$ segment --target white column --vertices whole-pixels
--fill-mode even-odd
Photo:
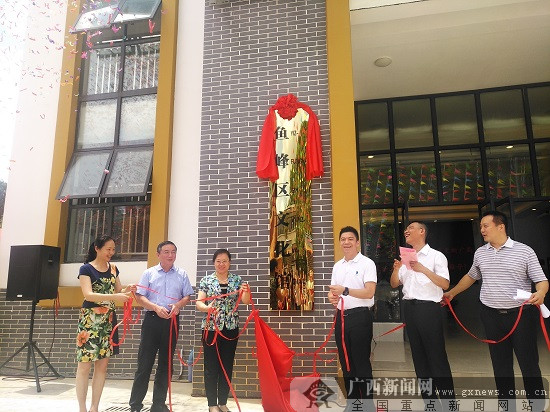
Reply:
[[[177,42],[178,46],[175,91],[172,162],[168,237],[178,246],[178,256],[177,265],[188,271],[192,285],[196,279],[198,231],[198,202],[199,192],[202,86],[203,52],[205,0],[180,0]]]
[[[47,0],[36,0],[27,2],[28,14],[22,13],[17,25],[27,25],[26,33],[17,47],[24,50],[24,54],[21,70],[22,75],[18,87],[18,98],[16,119],[2,232],[0,240],[0,288],[6,288],[9,263],[10,246],[15,245],[43,244],[52,165],[52,161],[60,86],[62,55],[64,43],[65,24],[67,8],[66,2],[54,3]]]

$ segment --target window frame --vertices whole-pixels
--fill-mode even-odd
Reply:
[[[127,17],[123,17],[130,14],[129,12],[123,13],[125,6],[134,0],[120,0],[114,9],[111,4],[101,8],[83,11],[78,16],[73,26],[70,27],[69,32],[72,33],[77,33],[110,28],[115,24],[125,24],[138,21],[150,19],[154,17],[158,10],[162,0],[149,0],[152,5],[152,13],[148,15],[144,15],[139,17]],[[101,24],[91,25],[85,28],[77,28],[79,21],[87,15],[93,15],[93,11],[110,8],[113,10],[113,14],[109,16],[107,22]],[[91,3],[89,2],[84,2],[86,7]]]
[[[80,263],[80,260],[74,259],[69,260],[70,236],[70,225],[71,213],[73,210],[92,209],[105,209],[107,213],[108,226],[110,231],[109,235],[115,237],[115,235],[112,231],[116,206],[127,206],[131,207],[136,206],[150,206],[151,188],[151,183],[149,183],[147,193],[143,196],[132,196],[125,198],[120,198],[90,197],[70,200],[69,208],[68,227],[66,233],[64,263]],[[112,259],[114,261],[140,261],[144,259],[136,257],[129,259],[122,259],[120,251],[118,249]],[[81,202],[88,199],[91,203],[79,204],[72,204]],[[138,199],[142,197],[144,199]]]
[[[109,198],[114,198],[140,196],[146,196],[152,175],[154,147],[151,145],[134,145],[132,146],[124,146],[113,149],[109,170],[111,171],[116,164],[117,156],[120,153],[135,151],[143,151],[151,148],[151,161],[147,172],[143,190],[139,192],[130,192],[114,193],[110,194],[106,193],[112,176],[111,172],[108,173],[103,185],[103,189],[100,197]]]
[[[93,39],[96,44],[85,44],[85,52],[105,48],[120,47],[120,71],[116,90],[106,93],[88,94],[84,88],[87,83],[84,78],[90,71],[85,69],[88,62],[83,58],[81,62],[81,71],[83,75],[79,85],[79,94],[73,153],[59,191],[63,188],[69,171],[76,158],[84,153],[101,152],[110,152],[106,169],[110,171],[116,164],[117,154],[142,150],[151,151],[151,160],[141,192],[105,194],[111,177],[110,173],[103,172],[100,188],[95,196],[68,196],[64,201],[68,200],[68,211],[65,248],[65,263],[75,263],[80,259],[80,255],[70,256],[69,252],[71,239],[71,235],[75,235],[71,229],[73,212],[84,209],[105,209],[107,218],[103,229],[107,234],[118,235],[113,233],[115,213],[118,207],[131,207],[140,206],[149,207],[149,220],[150,214],[152,183],[152,175],[154,151],[154,136],[152,142],[120,145],[120,134],[122,103],[124,98],[138,96],[153,95],[158,96],[158,86],[139,89],[124,90],[125,63],[127,46],[145,44],[160,44],[160,7],[156,6],[155,19],[159,23],[153,34],[142,31],[140,35],[129,38],[127,34],[132,22],[121,25],[118,39],[112,40]],[[78,148],[78,135],[80,127],[81,105],[88,102],[116,99],[115,130],[113,139],[109,146]],[[136,261],[146,260],[148,251],[140,252],[141,256],[133,256],[131,251],[123,259],[119,250],[113,260]],[[146,229],[146,238],[140,240],[147,250],[150,220]],[[153,84],[159,84],[156,77]],[[153,73],[158,75],[158,71],[154,70]]]
[[[70,173],[72,169],[76,163],[78,158],[87,154],[102,153],[109,153],[107,160],[105,164],[106,165],[104,170],[108,170],[113,157],[113,149],[97,148],[99,149],[91,149],[84,151],[80,151],[74,152],[72,156],[64,176],[56,197],[56,200],[69,199],[69,198],[73,199],[88,198],[99,197],[106,180],[106,174],[103,170],[97,173],[101,173],[100,184],[99,182],[98,188],[95,194],[73,195],[69,194],[65,195],[62,195],[65,185],[69,177]]]

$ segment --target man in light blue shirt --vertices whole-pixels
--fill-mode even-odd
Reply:
[[[164,241],[157,246],[157,253],[159,264],[145,270],[139,283],[136,298],[137,302],[142,305],[146,312],[142,325],[140,345],[138,355],[138,366],[136,371],[129,404],[132,411],[140,411],[143,406],[143,400],[147,392],[150,375],[158,352],[158,362],[155,377],[151,412],[165,412],[170,410],[165,404],[168,386],[168,366],[171,361],[176,344],[175,331],[170,337],[170,326],[171,318],[175,316],[179,327],[179,312],[190,300],[190,295],[194,293],[187,275],[186,271],[173,265],[176,259],[177,249],[174,243],[170,241]],[[172,339],[171,348],[173,352],[169,354],[169,339]]]

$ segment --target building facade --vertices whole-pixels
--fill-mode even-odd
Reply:
[[[78,311],[82,298],[76,275],[84,249],[97,232],[113,232],[120,247],[118,265],[123,283],[138,282],[143,269],[156,263],[155,246],[167,237],[179,246],[177,265],[187,269],[194,286],[212,269],[211,254],[221,246],[234,254],[232,270],[249,283],[260,315],[295,352],[310,352],[323,343],[332,323],[334,309],[325,299],[334,261],[341,256],[335,236],[341,227],[351,225],[361,228],[364,254],[376,256],[381,282],[386,277],[383,267],[394,255],[399,242],[399,223],[406,221],[411,191],[399,198],[399,157],[409,157],[414,165],[434,164],[434,196],[441,196],[427,205],[444,207],[446,201],[441,164],[445,149],[458,151],[475,148],[486,158],[484,141],[470,142],[462,135],[446,148],[438,141],[407,147],[395,147],[399,101],[427,100],[429,137],[437,130],[437,118],[430,115],[443,93],[472,96],[474,109],[480,105],[480,92],[465,91],[527,84],[548,88],[550,64],[535,75],[506,75],[500,84],[484,84],[471,72],[469,86],[414,84],[384,93],[375,86],[364,92],[355,84],[364,80],[356,65],[362,54],[354,49],[365,23],[376,29],[384,21],[362,21],[350,2],[338,0],[216,0],[163,1],[149,17],[71,33],[81,12],[89,11],[83,1],[74,1],[43,14],[44,5],[36,1],[29,13],[29,35],[41,41],[29,43],[22,88],[33,92],[21,94],[0,250],[0,287],[5,294],[11,245],[44,244],[61,247],[60,316],[54,321],[51,301],[41,301],[35,324],[35,338],[43,351],[51,339],[50,360],[60,373],[71,377],[75,373],[74,344]],[[310,106],[319,118],[325,175],[312,181],[313,266],[315,275],[314,310],[284,312],[270,309],[269,260],[269,185],[255,174],[258,144],[265,115],[278,97],[291,93]],[[6,355],[16,350],[27,337],[30,303],[0,300],[0,347]],[[234,383],[238,396],[256,397],[259,392],[252,326],[241,338],[235,364]],[[548,200],[548,134],[535,136],[529,135],[512,140],[532,146],[529,165],[536,164],[534,197],[539,201]],[[108,369],[112,377],[132,378],[140,339],[137,324]],[[191,304],[184,311],[179,343],[184,359],[200,350],[200,318]],[[400,322],[398,295],[381,285],[377,299],[390,303],[377,313],[380,322]],[[295,358],[295,374],[311,374],[311,357]],[[406,109],[404,134],[416,129],[416,109]],[[194,368],[193,393],[203,393],[201,362]],[[321,374],[337,374],[338,365],[334,362],[320,365]],[[534,18],[542,36],[548,36],[549,26]],[[541,116],[546,120],[550,109],[542,95]],[[373,201],[382,185],[388,201]],[[387,76],[405,83],[403,72]],[[388,35],[381,28],[370,42]],[[478,131],[481,113],[471,119]],[[433,163],[420,156],[431,150]],[[390,325],[378,323],[375,330],[385,330]],[[487,180],[490,172],[484,169],[479,178]],[[385,126],[388,141],[378,137]],[[477,209],[478,197],[466,205]],[[373,115],[364,107],[384,110]],[[92,180],[78,179],[79,170]],[[543,9],[548,2],[530,2]],[[530,86],[510,88],[521,92]],[[407,19],[423,18],[421,12]],[[331,340],[328,351],[336,348]]]

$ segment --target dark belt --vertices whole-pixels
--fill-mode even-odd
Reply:
[[[345,310],[344,311],[344,316],[348,316],[353,314],[368,311],[370,311],[370,307],[362,306],[360,307],[353,308]],[[339,311],[340,313],[340,310]]]
[[[167,319],[159,317],[157,313],[153,311],[146,311],[145,316],[156,318],[160,319],[164,321],[168,321],[171,319]],[[178,318],[179,316],[180,315],[176,316]]]
[[[491,311],[495,312],[499,314],[510,314],[519,312],[520,308],[520,307],[507,308],[507,309],[494,308],[484,305],[485,308]]]
[[[146,311],[145,316],[155,317],[159,317],[156,312],[152,311]]]
[[[426,300],[410,299],[404,299],[404,302],[409,303],[413,305],[423,304],[436,303],[430,300]]]

